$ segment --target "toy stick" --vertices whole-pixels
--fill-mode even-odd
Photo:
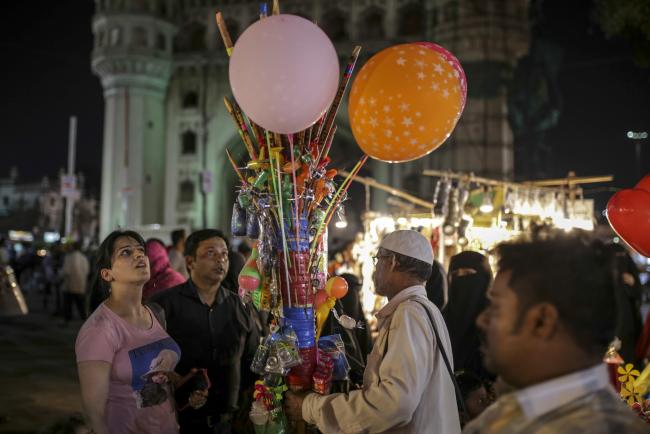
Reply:
[[[217,12],[215,17],[217,26],[219,30],[226,49],[227,55],[231,57],[234,46],[222,15],[221,12]]]
[[[294,198],[295,222],[294,226],[296,238],[297,248],[298,246],[300,225],[299,212],[298,213],[299,203],[299,199],[297,191],[296,172],[294,157],[293,134],[289,134],[288,138],[290,149],[291,160],[292,168],[292,174]],[[299,248],[296,249],[299,250]]]
[[[320,131],[319,129],[317,142],[322,143],[325,141],[334,122],[344,94],[348,85],[361,49],[361,46],[355,46],[349,59],[334,100],[327,114],[326,119]]]
[[[240,120],[237,115],[232,104],[228,98],[224,96],[224,103],[228,112],[230,115],[242,140],[247,151],[251,159],[256,160],[256,153],[253,146],[250,138],[247,132],[242,128],[246,128],[244,123],[242,126],[243,121],[240,122]]]
[[[229,150],[230,149],[226,149],[227,156],[236,173],[239,177],[244,185],[247,183],[241,172],[237,166]]]

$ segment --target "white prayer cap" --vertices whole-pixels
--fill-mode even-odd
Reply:
[[[397,230],[385,236],[380,243],[380,247],[409,257],[414,258],[432,265],[434,260],[433,251],[430,243],[428,239],[418,232],[413,230]]]

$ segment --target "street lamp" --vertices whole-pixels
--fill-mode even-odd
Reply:
[[[627,134],[627,138],[633,140],[635,144],[635,151],[637,174],[637,179],[640,179],[642,175],[641,170],[641,140],[644,140],[648,138],[648,133],[645,131],[640,132],[628,131]]]

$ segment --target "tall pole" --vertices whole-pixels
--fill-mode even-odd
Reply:
[[[627,131],[627,138],[634,141],[635,149],[635,157],[636,171],[637,179],[640,179],[642,176],[642,165],[641,140],[644,140],[648,138],[648,132],[646,131],[637,132],[633,131]]]
[[[69,132],[68,155],[68,173],[69,179],[73,179],[74,175],[75,165],[76,138],[77,120],[76,116],[71,116],[69,122]],[[68,238],[72,235],[72,220],[73,202],[74,198],[70,195],[66,195],[65,223],[65,237]]]

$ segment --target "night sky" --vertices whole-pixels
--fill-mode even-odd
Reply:
[[[91,0],[59,0],[35,2],[2,2],[2,20],[0,46],[4,55],[0,71],[3,86],[0,107],[2,123],[0,141],[4,154],[0,162],[0,177],[6,177],[11,166],[17,166],[22,180],[37,180],[46,175],[54,175],[67,164],[68,117],[74,113],[79,118],[77,166],[87,174],[90,189],[98,192],[100,179],[103,112],[102,90],[98,78],[91,73],[90,58],[92,44],[91,21],[94,6]],[[560,42],[564,50],[564,59],[560,72],[563,107],[559,123],[547,136],[553,151],[553,176],[565,176],[568,170],[575,170],[578,175],[614,174],[614,184],[598,186],[607,189],[629,187],[636,182],[634,146],[626,136],[628,130],[650,131],[650,70],[635,66],[626,43],[620,40],[607,40],[591,18],[591,1],[575,1],[568,2],[547,1],[543,32]],[[643,172],[650,170],[650,139],[643,146]],[[596,197],[600,206],[604,205],[611,192],[601,191]]]

